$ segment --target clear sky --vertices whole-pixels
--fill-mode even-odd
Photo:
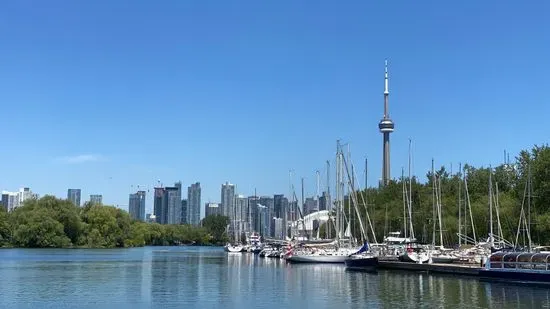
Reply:
[[[203,189],[202,202],[219,201],[221,183],[227,181],[237,184],[237,192],[249,194],[289,193],[289,170],[293,168],[296,187],[305,176],[306,193],[315,193],[315,170],[325,173],[324,161],[334,159],[337,138],[350,143],[354,161],[360,173],[366,156],[369,160],[369,181],[375,184],[381,173],[382,137],[377,128],[383,109],[383,64],[386,57],[390,65],[390,114],[397,127],[391,138],[392,177],[398,177],[407,163],[408,138],[413,140],[413,173],[424,177],[434,157],[437,164],[457,167],[459,161],[482,165],[502,163],[504,148],[514,155],[521,149],[548,142],[550,135],[550,3],[546,1],[256,1],[113,1],[3,1],[0,5],[0,189],[14,191],[25,185],[41,195],[48,193],[66,198],[67,188],[82,188],[83,201],[96,192],[104,195],[104,202],[126,208],[130,191],[140,186],[152,188],[159,179],[167,186],[180,179],[185,187],[199,180]],[[153,208],[149,193],[147,209]]]

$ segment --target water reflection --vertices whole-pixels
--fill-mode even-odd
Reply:
[[[345,271],[343,265],[288,264],[278,259],[260,258],[252,254],[228,254],[217,248],[178,247],[166,248],[143,248],[123,250],[45,250],[42,255],[40,250],[0,250],[0,308],[157,308],[278,308],[443,308],[549,308],[550,291],[546,288],[498,283],[481,282],[477,279],[409,272],[383,271],[368,273]]]

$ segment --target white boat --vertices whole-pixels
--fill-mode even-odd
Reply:
[[[288,262],[295,263],[344,263],[347,258],[358,250],[353,250],[340,248],[335,250],[333,249],[314,249],[310,251],[287,252],[286,259]]]
[[[412,246],[412,244],[409,244],[409,245],[404,253],[399,256],[399,260],[403,262],[418,263],[426,263],[429,261],[430,257],[429,253],[420,246]]]
[[[460,260],[460,258],[452,254],[439,252],[435,251],[430,254],[430,258],[432,263],[441,264],[447,264],[456,262]]]
[[[235,253],[239,253],[243,251],[244,249],[244,247],[240,245],[231,245],[229,244],[224,247],[224,248],[226,252]]]

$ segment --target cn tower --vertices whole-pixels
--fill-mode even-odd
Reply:
[[[388,102],[389,97],[388,78],[388,74],[387,59],[385,62],[384,89],[384,113],[383,117],[378,126],[380,131],[383,135],[383,156],[382,179],[382,185],[384,186],[388,184],[391,176],[390,175],[390,135],[394,130],[394,122],[390,119],[389,115]]]

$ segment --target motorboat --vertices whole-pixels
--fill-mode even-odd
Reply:
[[[497,252],[490,255],[483,268],[479,272],[479,276],[483,279],[490,279],[502,281],[509,281],[527,283],[550,284],[550,253],[507,252]]]

